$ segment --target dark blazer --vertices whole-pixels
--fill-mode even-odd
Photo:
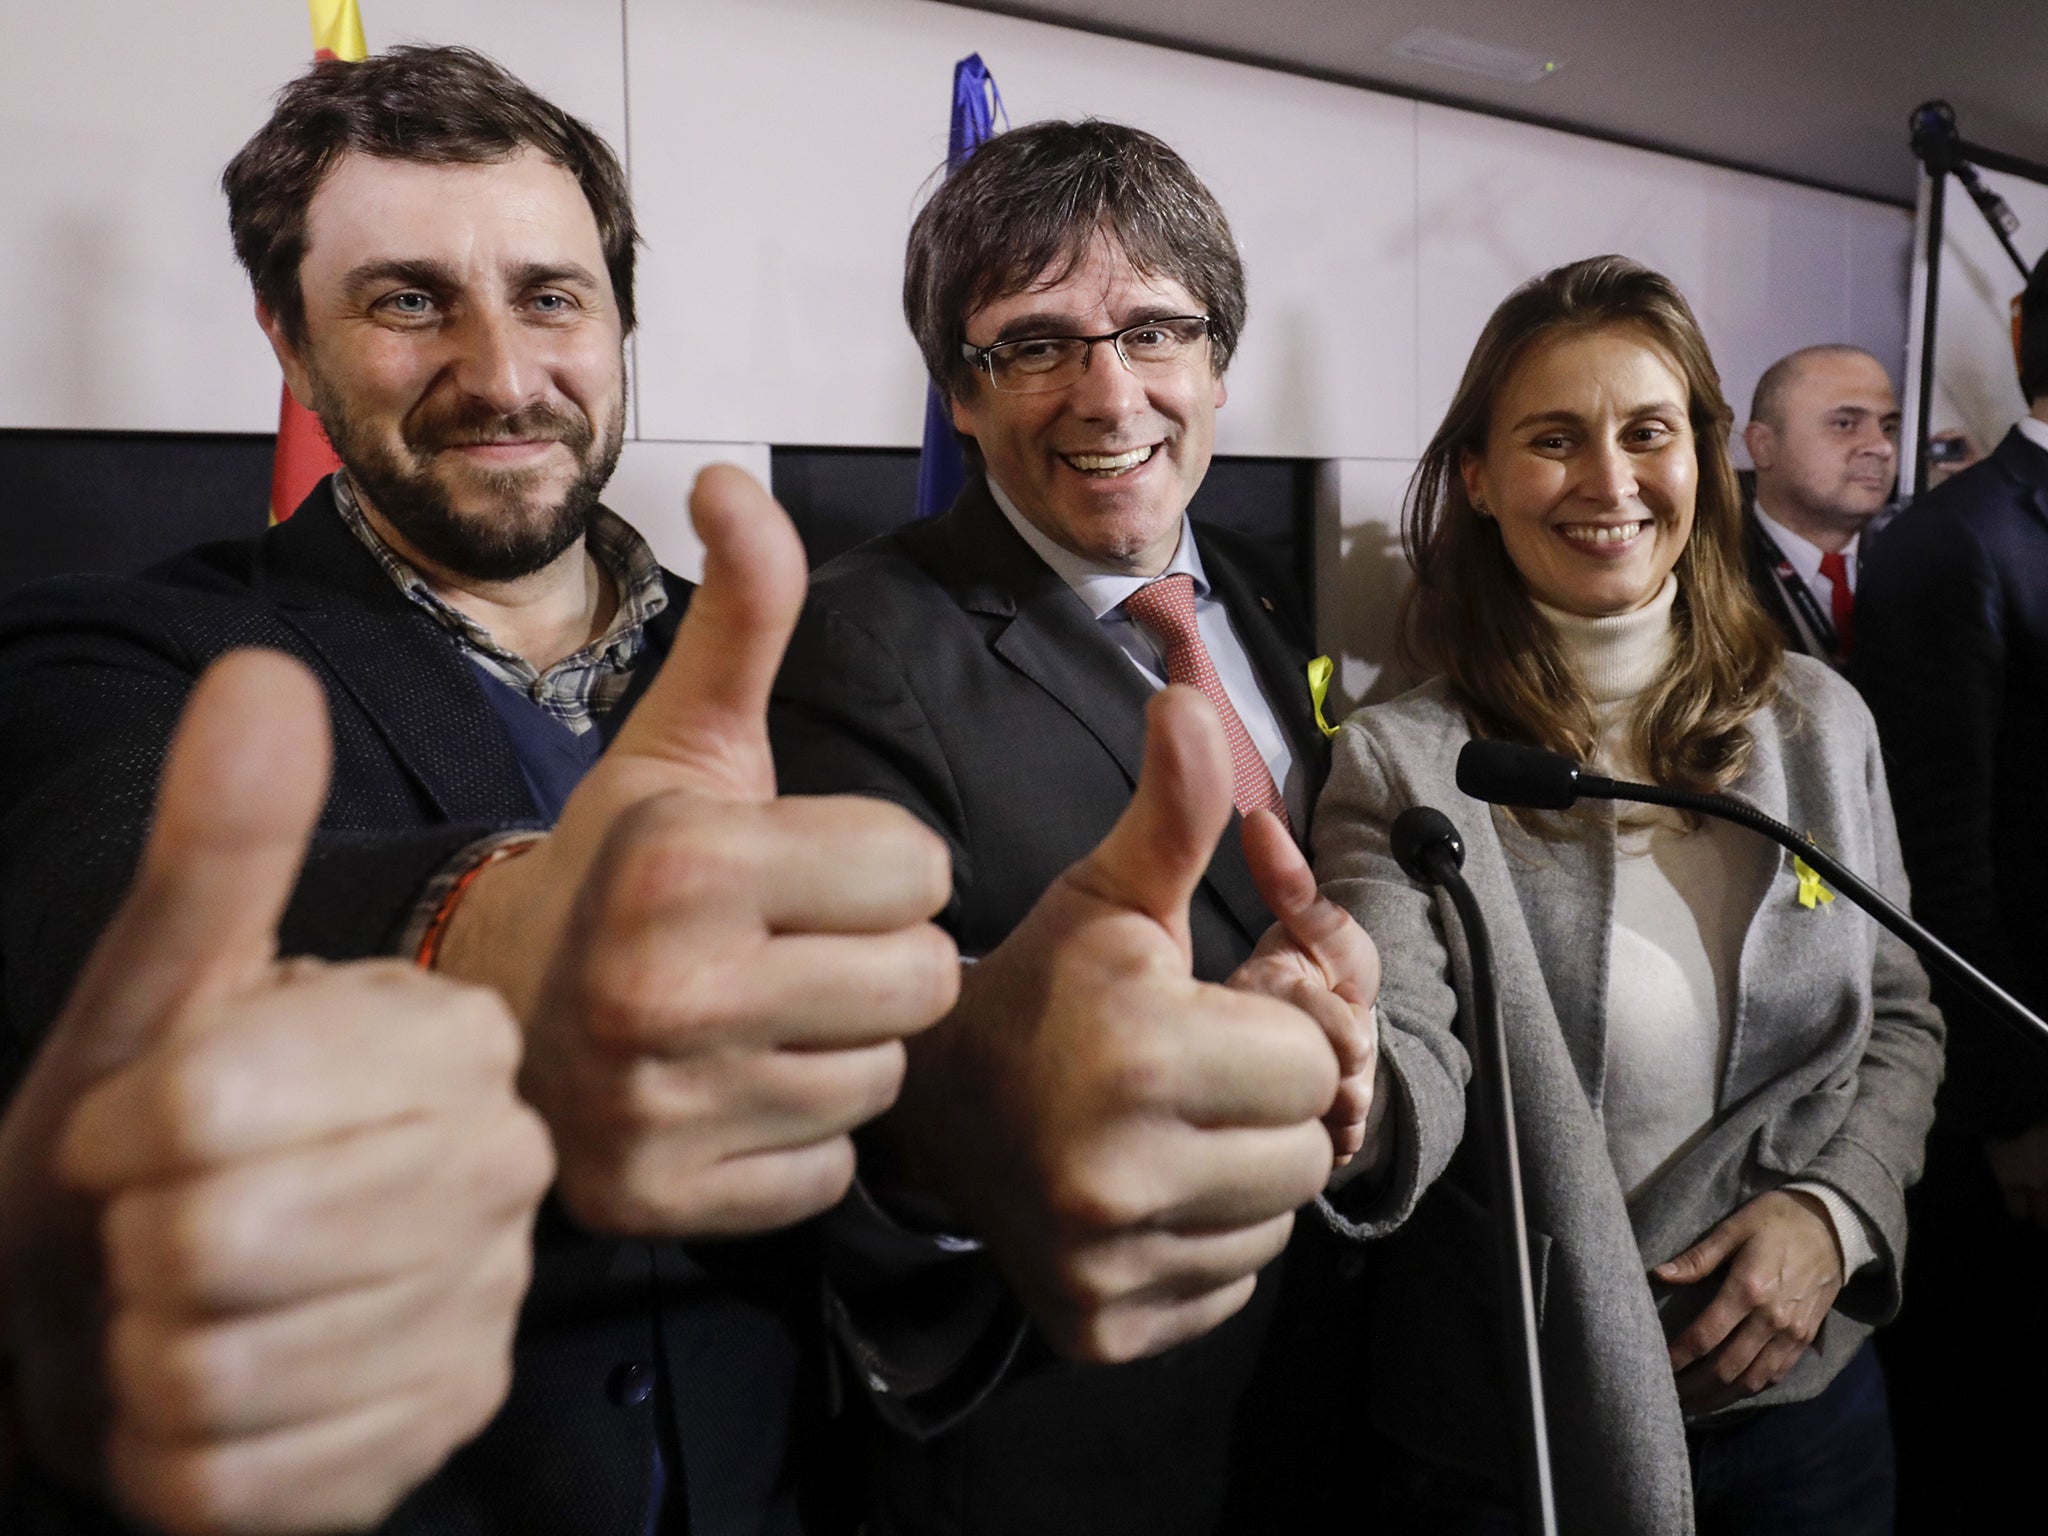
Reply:
[[[1860,577],[1857,652],[1850,672],[1879,725],[1917,917],[2036,1011],[2048,1011],[2048,795],[2043,794],[2043,766],[2048,763],[2048,454],[2014,429],[1988,458],[1940,486],[1899,516],[1873,548]],[[2003,1135],[2048,1118],[2048,1053],[2013,1035],[1936,977],[1936,997],[1951,1020],[1949,1077],[1942,1094],[1943,1122]]]
[[[1788,650],[1802,654],[1818,654],[1794,616],[1790,600],[1774,569],[1775,562],[1763,529],[1755,515],[1753,503],[1746,500],[1743,515],[1743,537],[1745,564],[1751,586],[1759,602],[1779,630]]]
[[[310,666],[327,695],[336,751],[332,787],[308,863],[281,927],[282,951],[342,959],[390,953],[430,875],[478,835],[541,820],[501,721],[453,641],[400,592],[341,521],[324,482],[292,518],[257,539],[202,547],[139,578],[69,577],[28,586],[0,608],[0,1018],[6,1049],[0,1091],[11,1091],[134,870],[170,733],[199,671],[227,649],[255,645],[283,650]],[[749,1244],[720,1246],[720,1278],[679,1247],[591,1238],[548,1207],[537,1228],[535,1279],[520,1326],[511,1399],[491,1426],[412,1497],[387,1527],[392,1533],[646,1533],[660,1447],[695,1534],[795,1530],[784,1445],[806,1331],[796,1318],[817,1306],[803,1267]],[[13,1515],[0,1501],[0,1528],[73,1529],[55,1494],[28,1482]],[[691,589],[671,579],[671,605],[650,626],[651,645],[613,727],[664,656]]]
[[[954,857],[954,894],[943,920],[969,956],[997,946],[1060,872],[1095,846],[1128,803],[1141,761],[1148,686],[1065,582],[1015,533],[977,475],[946,514],[878,538],[821,568],[777,686],[770,722],[784,792],[870,794],[905,806],[944,837]],[[873,1396],[883,1421],[869,1460],[882,1532],[1189,1534],[1216,1529],[1231,1498],[1232,1460],[1255,1456],[1232,1426],[1273,1312],[1279,1281],[1269,1270],[1251,1305],[1211,1335],[1151,1360],[1110,1368],[1066,1364],[1030,1335],[1002,1384],[961,1420],[950,1397],[939,1410],[889,1391]],[[1313,790],[1328,763],[1305,680],[1307,625],[1292,591],[1242,540],[1197,525],[1196,537],[1213,591],[1224,601]],[[1190,909],[1196,974],[1219,981],[1241,962],[1270,922],[1231,827]],[[1296,1398],[1289,1434],[1314,1411]]]

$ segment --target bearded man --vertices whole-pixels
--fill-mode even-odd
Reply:
[[[894,1100],[903,1036],[943,1014],[958,987],[954,946],[925,921],[946,896],[944,847],[902,811],[870,802],[777,800],[764,727],[768,688],[803,594],[801,546],[765,492],[734,470],[706,471],[691,504],[708,556],[700,589],[667,575],[635,532],[598,503],[624,434],[624,339],[633,326],[634,222],[618,160],[589,128],[467,50],[403,48],[299,78],[224,174],[234,242],[291,391],[319,412],[345,466],[262,538],[199,549],[139,578],[68,578],[25,589],[0,614],[0,1096],[0,1449],[19,1424],[28,1465],[0,1489],[0,1529],[106,1532],[109,1504],[153,1529],[506,1533],[796,1532],[807,1362],[819,1356],[817,1275],[790,1226],[838,1202],[854,1172],[850,1131]],[[210,662],[250,645],[287,652],[312,672],[333,731],[332,783],[295,882],[303,822],[285,847],[277,951],[334,962],[382,955],[444,972],[518,1024],[385,1028],[366,1050],[362,1010],[265,1008],[261,1039],[165,993],[216,902],[159,899],[121,925],[111,952],[170,961],[95,966],[63,1002],[141,859],[144,897],[262,805],[262,779],[217,773],[218,819],[174,755],[172,838],[142,849],[175,725]],[[243,689],[204,688],[208,740],[237,728],[294,759],[324,751],[308,688],[240,660]],[[518,1092],[546,1125],[556,1180],[533,1224],[548,1157],[503,1099],[516,1059]],[[436,1082],[496,1084],[460,1135]],[[312,812],[319,763],[268,791]],[[297,687],[296,714],[235,702]],[[271,952],[258,901],[256,959]]]

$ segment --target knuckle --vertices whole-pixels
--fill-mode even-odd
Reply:
[[[1074,1159],[1057,1166],[1046,1180],[1046,1204],[1056,1227],[1070,1233],[1087,1234],[1123,1231],[1139,1224],[1149,1212],[1132,1180],[1097,1166],[1090,1160]]]
[[[899,1041],[889,1041],[861,1052],[862,1063],[852,1103],[849,1129],[872,1120],[893,1106],[900,1092],[907,1067],[907,1052]]]
[[[538,1114],[522,1103],[514,1102],[507,1107],[507,1129],[502,1157],[497,1164],[502,1173],[509,1203],[524,1216],[543,1197],[554,1181],[558,1165],[554,1143],[546,1124]]]
[[[205,1161],[218,1142],[242,1096],[215,1053],[202,1049],[180,1050],[147,1079],[147,1087],[142,1097],[143,1132],[175,1166]]]
[[[523,1036],[507,1004],[499,993],[487,987],[451,982],[435,1010],[437,1027],[460,1030],[467,1036],[465,1053],[471,1062],[495,1078],[510,1079],[517,1071],[523,1056]]]
[[[174,1303],[205,1295],[221,1271],[224,1251],[232,1248],[233,1215],[220,1202],[188,1184],[127,1194],[108,1204],[103,1220],[109,1284],[115,1295],[130,1300],[154,1299]]]
[[[758,870],[757,819],[738,807],[723,807],[715,818],[676,796],[665,796],[643,803],[619,823],[609,841],[604,907],[607,926],[639,924],[673,908],[699,909],[711,904],[729,908],[754,886]]]
[[[114,1448],[113,1471],[126,1503],[171,1536],[186,1536],[263,1528],[268,1514],[258,1490],[249,1487],[238,1469],[238,1459],[216,1444],[203,1441],[195,1444],[131,1444]]]

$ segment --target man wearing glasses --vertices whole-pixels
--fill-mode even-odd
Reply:
[[[1354,1215],[1398,1214],[1412,1197],[1412,1158],[1393,1155],[1376,1034],[1377,958],[1364,934],[1317,895],[1298,848],[1326,762],[1304,673],[1306,625],[1290,587],[1245,545],[1185,517],[1209,464],[1225,372],[1246,313],[1241,265],[1223,211],[1172,149],[1140,130],[1094,121],[1037,123],[996,137],[932,196],[909,236],[907,318],[969,450],[968,483],[948,513],[876,540],[818,571],[770,709],[784,791],[869,793],[908,807],[949,842],[954,896],[942,919],[968,958],[959,1006],[913,1049],[902,1099],[862,1145],[863,1188],[948,1255],[924,1278],[926,1305],[863,1364],[877,1426],[866,1460],[887,1530],[1115,1533],[1304,1528],[1271,1501],[1296,1483],[1323,1406],[1296,1380],[1272,1415],[1256,1408],[1280,1290],[1277,1256],[1335,1166],[1378,1170]],[[1295,1238],[1288,1285],[1314,1279],[1326,1294],[1288,1305],[1288,1328],[1348,1310],[1312,1219]],[[1002,1382],[971,1408],[961,1383],[986,1365],[1008,1350]],[[970,1295],[981,1284],[982,1310],[955,1304],[953,1329],[936,1327],[930,1297]],[[1288,1355],[1344,1368],[1340,1336]]]

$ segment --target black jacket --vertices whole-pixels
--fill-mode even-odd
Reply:
[[[997,946],[1060,872],[1095,846],[1129,802],[1142,756],[1148,686],[1070,588],[1016,534],[976,476],[946,514],[881,537],[820,568],[776,688],[770,726],[785,793],[863,793],[902,804],[944,837],[954,858],[954,895],[942,920],[969,956]],[[1069,1364],[1028,1334],[1007,1377],[962,1418],[958,1398],[939,1391],[922,1403],[892,1389],[872,1397],[879,1417],[868,1458],[878,1532],[1171,1536],[1215,1530],[1242,1511],[1246,1529],[1300,1529],[1270,1501],[1287,1491],[1285,1474],[1271,1474],[1282,1440],[1306,1462],[1324,1405],[1292,1383],[1269,1402],[1259,1364],[1282,1286],[1321,1285],[1335,1273],[1328,1235],[1312,1217],[1298,1223],[1296,1246],[1324,1244],[1298,1277],[1269,1268],[1247,1308],[1205,1337],[1146,1361],[1106,1368]],[[1289,585],[1244,540],[1198,525],[1196,536],[1212,589],[1226,605],[1313,791],[1328,770],[1305,676],[1307,624]],[[1249,875],[1233,820],[1190,907],[1196,975],[1218,981],[1240,964],[1271,920]],[[1279,1325],[1322,1313],[1322,1304],[1299,1295]],[[1334,1333],[1309,1347],[1322,1362],[1345,1355]]]
[[[472,668],[446,633],[403,595],[340,519],[324,481],[292,518],[257,539],[202,547],[138,578],[67,577],[26,587],[0,609],[0,1023],[7,1052],[0,1087],[11,1091],[134,871],[169,737],[198,672],[223,652],[248,645],[282,649],[310,666],[326,691],[336,748],[332,787],[308,863],[281,927],[281,950],[344,959],[390,953],[430,876],[478,835],[540,820],[513,749]],[[803,1235],[699,1250],[594,1237],[577,1229],[548,1204],[537,1228],[535,1278],[520,1324],[511,1397],[495,1421],[398,1511],[390,1533],[646,1536],[657,1454],[665,1461],[670,1510],[685,1510],[692,1536],[797,1530],[790,1475],[798,1380],[815,1353],[816,1275]],[[0,1529],[86,1530],[88,1514],[29,1477],[0,1508]],[[691,589],[670,578],[671,604],[649,625],[650,644],[625,701],[606,718],[612,730],[664,657]]]
[[[1878,721],[1917,917],[2039,1013],[2048,1010],[2048,800],[2042,777],[2048,758],[2048,454],[2014,429],[1987,459],[1956,476],[1902,513],[1872,547],[1858,585],[1858,644],[1850,673]],[[1949,1075],[1941,1097],[1944,1123],[1989,1134],[2007,1134],[2048,1118],[2048,1052],[2010,1033],[1936,976],[1936,999],[1950,1020]]]

